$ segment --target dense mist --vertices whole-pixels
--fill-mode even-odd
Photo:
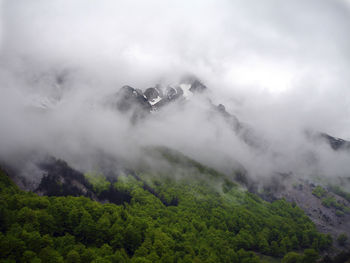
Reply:
[[[310,138],[309,133],[324,132],[345,139],[350,139],[350,81],[350,3],[344,0],[299,0],[293,1],[259,0],[149,1],[123,0],[115,1],[101,0],[49,1],[1,0],[0,5],[0,156],[2,160],[15,162],[20,165],[22,160],[48,155],[63,159],[83,170],[91,170],[99,157],[106,155],[131,163],[141,158],[145,147],[162,145],[175,149],[227,173],[242,166],[255,178],[264,178],[278,172],[297,174],[301,176],[322,175],[329,177],[349,175],[350,152],[335,151],[324,141]],[[130,114],[111,109],[106,103],[124,84],[143,90],[159,83],[164,86],[181,84],[187,75],[196,76],[209,90],[184,102],[171,104],[135,122],[130,121]],[[238,118],[256,139],[258,146],[248,144],[212,107],[222,103],[227,111]]]

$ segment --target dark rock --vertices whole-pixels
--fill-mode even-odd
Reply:
[[[124,86],[116,93],[115,98],[114,105],[121,111],[127,111],[133,108],[137,108],[141,110],[147,111],[151,111],[151,106],[147,100],[143,95],[141,90],[137,90],[129,86]]]
[[[103,200],[107,200],[112,203],[119,205],[121,205],[125,203],[130,203],[132,197],[130,193],[126,191],[120,191],[116,190],[116,188],[111,185],[108,190],[106,190],[100,193],[100,194],[98,197]]]
[[[109,189],[98,193],[95,192],[93,187],[82,173],[72,168],[64,161],[53,158],[50,158],[39,165],[45,174],[44,175],[38,187],[35,192],[42,195],[53,196],[85,196],[100,202],[106,202],[106,201],[120,205],[125,202],[129,203],[131,199],[131,195],[127,192],[119,191],[113,187],[113,184],[110,185]]]
[[[168,100],[172,100],[176,98],[177,96],[177,90],[172,87],[168,86],[170,87],[167,87],[166,92],[166,96]]]
[[[154,107],[158,109],[166,105],[179,99],[179,98],[183,98],[183,90],[179,86],[175,88],[168,86],[165,91],[164,94],[165,94],[163,98],[160,101],[153,105]]]
[[[93,188],[82,173],[72,168],[65,162],[61,160],[57,160],[53,158],[49,158],[49,159],[43,162],[38,165],[43,171],[44,175],[38,187],[35,192],[45,195],[52,196],[86,196],[96,200],[96,196],[93,192]]]
[[[225,106],[223,104],[219,104],[217,107],[218,111],[225,114],[226,112],[227,114]]]
[[[235,132],[238,132],[242,127],[242,126],[239,121],[237,117],[236,116],[231,114],[227,112],[225,106],[222,104],[218,104],[220,105],[216,106],[216,109],[226,120]]]
[[[184,93],[181,87],[179,86],[178,86],[174,89],[176,89],[177,95],[179,97],[183,96]]]
[[[143,118],[152,111],[152,107],[150,103],[149,103],[147,99],[143,94],[141,90],[133,88],[129,86],[123,86],[119,91],[109,98],[107,100],[107,104],[108,106],[121,112],[127,112],[131,113],[131,122],[134,123]]]
[[[198,80],[196,79],[192,82],[190,90],[193,93],[201,93],[207,90],[207,87]]]
[[[329,144],[333,150],[350,149],[350,142],[342,139],[331,136],[325,133],[320,133],[320,137],[326,140]]]
[[[149,101],[153,100],[157,98],[159,97],[157,96],[161,97],[158,90],[155,88],[152,87],[147,89],[146,90],[144,93],[144,94],[148,100]]]

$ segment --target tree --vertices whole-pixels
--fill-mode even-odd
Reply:
[[[309,237],[307,233],[303,232],[302,236],[302,240],[301,245],[303,248],[306,247],[308,247],[310,245],[310,241]]]
[[[133,254],[136,249],[140,246],[142,241],[142,237],[140,231],[132,226],[130,223],[126,228],[124,234],[124,246],[129,255]]]
[[[143,257],[134,257],[133,259],[132,257],[131,263],[152,263],[152,261],[147,259]]]
[[[55,238],[54,242],[55,246],[59,252],[63,255],[65,255],[74,248],[75,244],[76,244],[74,236],[71,235],[67,233],[64,236]]]
[[[129,262],[129,258],[128,258],[127,254],[124,249],[120,249],[122,250],[117,250],[112,257],[112,262],[115,263],[125,263]]]
[[[345,246],[347,242],[348,238],[346,234],[344,233],[343,233],[338,236],[337,241],[340,246]]]
[[[92,244],[96,241],[95,238],[96,234],[96,230],[95,223],[91,216],[88,212],[84,211],[83,215],[82,215],[80,223],[75,230],[76,235],[84,242],[87,244]]]
[[[84,210],[80,207],[74,206],[71,210],[68,215],[67,222],[67,227],[70,232],[73,233],[74,229],[79,225],[80,221],[82,215]]]
[[[8,234],[0,241],[0,253],[1,257],[5,257],[10,256],[18,261],[21,257],[23,253],[26,249],[25,243],[21,240],[20,239]]]
[[[271,247],[270,247],[272,255],[277,256],[279,256],[281,254],[280,247],[279,247],[277,242],[276,241],[272,241],[271,243]]]
[[[263,253],[268,254],[270,252],[270,248],[267,240],[262,233],[259,233],[258,236],[258,245],[259,251],[261,251]]]
[[[95,258],[92,262],[93,263],[109,263],[112,261],[108,258],[100,257]]]
[[[295,252],[291,252],[287,253],[284,257],[283,256],[282,263],[302,263],[303,257],[303,256]]]
[[[92,248],[86,248],[88,249],[84,249],[84,250],[81,254],[80,256],[81,262],[88,263],[94,260],[97,256],[95,252]]]
[[[38,253],[42,250],[41,249],[45,247],[45,245],[43,241],[41,236],[40,236],[39,232],[35,231],[31,232],[23,231],[21,235],[22,240],[25,241],[26,245],[27,245],[27,249],[35,252]]]
[[[239,262],[238,256],[236,252],[232,249],[228,249],[227,254],[226,262],[235,263]]]
[[[50,215],[44,210],[40,210],[36,212],[38,220],[38,222],[40,226],[40,233],[43,234],[53,234],[54,230],[54,218]]]
[[[62,263],[64,262],[63,258],[57,251],[50,247],[45,247],[47,248],[42,249],[39,255],[39,256],[42,261],[42,262],[49,263]]]
[[[99,244],[107,243],[111,236],[111,230],[110,232],[111,225],[110,220],[108,214],[106,214],[106,213],[102,215],[97,222],[96,227],[97,232],[99,233],[97,237],[97,242]]]
[[[299,243],[297,238],[296,235],[293,235],[291,239],[291,244],[293,249],[295,249],[299,248]]]
[[[306,263],[312,263],[316,262],[319,257],[318,253],[313,249],[305,249],[304,252],[303,261],[301,262]]]
[[[98,252],[99,256],[104,257],[109,256],[113,254],[113,250],[112,250],[111,246],[110,246],[106,243],[104,244],[99,248]]]
[[[80,260],[80,256],[78,252],[74,250],[70,250],[72,251],[69,251],[66,257],[66,262],[69,263],[78,263],[82,262]]]
[[[24,252],[22,258],[22,262],[29,263],[36,258],[37,258],[37,256],[35,252],[28,250]]]

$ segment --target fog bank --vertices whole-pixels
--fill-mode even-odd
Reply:
[[[305,138],[305,131],[321,131],[346,139],[350,139],[349,101],[350,97],[350,37],[348,33],[350,26],[350,6],[346,0],[303,0],[280,2],[273,0],[171,1],[101,0],[49,1],[1,0],[0,5],[0,123],[0,154],[3,159],[18,158],[19,153],[43,152],[79,165],[84,159],[84,165],[99,152],[130,161],[138,158],[141,148],[152,145],[162,145],[174,148],[218,168],[229,170],[239,162],[255,177],[268,176],[276,172],[291,172],[304,175],[348,176],[349,154],[343,151],[335,152],[325,143],[315,143]],[[156,84],[178,85],[186,74],[195,74],[209,89],[209,93],[180,105],[175,104],[153,113],[137,124],[130,123],[130,116],[107,108],[104,101],[126,84],[143,90]],[[263,147],[256,149],[246,144],[220,116],[213,116],[207,98],[215,104],[224,103],[228,112],[236,116],[260,138]]]

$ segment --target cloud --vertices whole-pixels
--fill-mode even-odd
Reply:
[[[348,32],[350,25],[350,9],[346,0],[300,0],[279,2],[275,0],[213,0],[173,1],[101,0],[49,1],[1,0],[0,5],[0,36],[1,42],[0,61],[0,120],[2,124],[0,142],[3,157],[22,149],[39,149],[64,159],[75,160],[83,152],[91,154],[97,149],[129,160],[137,155],[138,147],[150,144],[162,144],[176,148],[218,167],[229,166],[231,159],[241,163],[254,174],[270,174],[274,171],[286,171],[299,167],[299,172],[313,173],[319,168],[329,175],[333,168],[343,175],[348,156],[341,153],[334,154],[325,146],[314,146],[305,141],[304,130],[323,131],[348,139],[350,135],[349,107],[350,89],[350,38]],[[121,114],[106,109],[103,105],[104,98],[112,94],[125,84],[144,89],[159,82],[165,84],[177,83],[187,73],[197,75],[211,90],[211,98],[216,104],[224,103],[227,109],[256,131],[268,145],[263,153],[250,149],[239,137],[235,136],[222,119],[208,116],[207,103],[199,100],[183,108],[169,107],[153,115],[146,121],[134,126]],[[322,163],[310,170],[304,155],[311,152]],[[40,103],[53,108],[46,113],[33,112],[29,106]]]

